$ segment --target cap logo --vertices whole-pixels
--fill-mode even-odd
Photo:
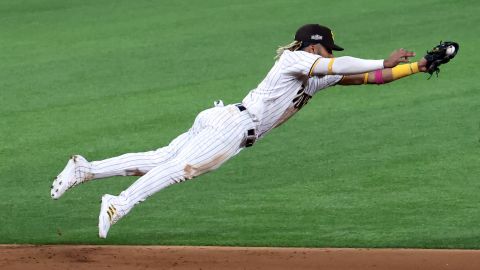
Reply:
[[[314,40],[323,40],[323,36],[316,34],[315,35],[311,35],[311,39]]]
[[[332,30],[331,32],[332,38],[333,41],[335,37],[334,38],[334,34]]]

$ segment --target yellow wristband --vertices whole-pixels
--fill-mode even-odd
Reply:
[[[415,62],[410,64],[412,71],[412,73],[417,73],[419,72],[418,63],[419,62]]]
[[[367,72],[368,73],[364,73],[364,82],[362,83],[367,84],[368,83],[368,79],[369,73]]]
[[[394,80],[396,80],[409,75],[420,72],[419,71],[418,68],[418,63],[416,62],[414,63],[401,65],[395,66],[397,67],[392,68],[392,76]]]

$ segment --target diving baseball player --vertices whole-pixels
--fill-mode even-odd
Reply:
[[[103,160],[90,162],[80,155],[73,155],[62,172],[55,178],[51,190],[51,198],[58,199],[70,188],[87,181],[114,176],[142,176],[117,196],[105,194],[102,198],[98,224],[100,237],[105,239],[111,226],[131,211],[135,205],[145,200],[150,196],[169,186],[201,175],[218,168],[225,162],[247,147],[251,147],[255,142],[286,121],[301,109],[320,90],[336,85],[384,84],[419,72],[438,73],[438,66],[449,61],[458,52],[459,44],[452,42],[441,43],[418,62],[409,63],[409,59],[415,53],[402,49],[396,50],[385,60],[366,60],[347,56],[335,58],[332,52],[344,50],[335,43],[332,32],[329,28],[315,24],[307,24],[298,29],[293,42],[278,49],[275,63],[262,82],[245,97],[241,103],[223,106],[223,102],[217,102],[214,107],[200,112],[190,129],[176,138],[167,146],[148,152],[127,154]]]

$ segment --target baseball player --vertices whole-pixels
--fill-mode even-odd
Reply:
[[[225,162],[266,135],[270,131],[286,121],[307,104],[314,94],[323,89],[336,85],[384,84],[420,72],[438,72],[438,66],[454,57],[459,45],[453,42],[441,44],[433,49],[438,51],[432,52],[417,62],[409,63],[409,58],[416,55],[412,52],[402,49],[394,51],[388,58],[379,60],[367,60],[346,56],[335,58],[332,51],[340,51],[344,49],[335,43],[333,33],[329,28],[316,24],[307,24],[298,29],[293,42],[278,49],[275,63],[262,82],[245,97],[241,103],[225,105],[220,101],[213,107],[199,113],[190,129],[176,138],[167,146],[152,151],[140,153],[131,153],[99,161],[90,162],[80,155],[73,155],[62,172],[55,178],[51,190],[51,198],[58,199],[70,188],[87,181],[114,176],[142,176],[129,187],[116,196],[106,194],[102,196],[99,218],[99,237],[105,238],[111,226],[131,211],[135,205],[145,200],[150,196],[169,186],[198,176],[218,168]]]

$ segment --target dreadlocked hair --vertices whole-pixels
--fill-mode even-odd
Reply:
[[[302,42],[300,41],[294,40],[294,41],[287,45],[281,46],[280,45],[276,51],[276,55],[273,59],[278,60],[285,50],[294,51],[295,51],[302,47]]]

